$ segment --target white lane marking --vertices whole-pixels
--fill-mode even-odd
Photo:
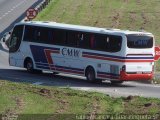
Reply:
[[[36,82],[31,84],[35,85],[40,85],[44,83],[42,82]]]
[[[18,4],[15,6],[14,6],[8,11],[1,16],[3,17],[0,17],[0,19],[2,19],[7,15],[13,11],[15,10],[13,9],[15,9],[24,3],[28,1],[26,0],[21,1],[19,4]]]

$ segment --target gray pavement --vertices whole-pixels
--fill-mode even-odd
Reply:
[[[20,21],[25,17],[26,11],[29,8],[35,7],[36,5],[42,1],[43,0],[0,0],[0,39],[2,35],[6,32],[13,28],[14,24]]]

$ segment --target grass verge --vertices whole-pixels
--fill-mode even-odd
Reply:
[[[18,117],[19,120],[26,120],[28,119],[33,120],[37,120],[52,119],[56,120],[73,119],[78,119],[86,117],[88,118],[90,117],[94,118],[103,117],[99,115],[108,115],[108,117],[118,117],[115,115],[133,115],[133,117],[139,115],[143,116],[144,115],[154,116],[159,119],[157,115],[160,111],[160,100],[158,99],[138,97],[139,96],[132,96],[116,98],[103,94],[94,92],[90,92],[74,90],[67,88],[48,87],[44,86],[37,86],[29,84],[19,83],[10,82],[1,80],[0,83],[0,97],[1,95],[0,104],[0,114],[2,114],[2,117]]]

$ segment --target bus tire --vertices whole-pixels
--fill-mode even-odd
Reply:
[[[29,73],[33,73],[34,69],[33,62],[29,57],[25,62],[25,66],[27,70]]]
[[[29,73],[34,73],[39,74],[43,72],[40,70],[33,69],[35,68],[34,67],[33,62],[31,58],[27,58],[25,61],[25,67]]]
[[[86,71],[86,77],[88,81],[93,83],[94,82],[96,81],[95,76],[95,69],[94,71],[93,67],[88,67]]]

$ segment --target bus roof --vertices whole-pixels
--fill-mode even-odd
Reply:
[[[24,21],[17,24],[18,25],[22,24],[25,25],[40,26],[52,28],[66,29],[71,30],[83,31],[90,32],[102,33],[107,34],[107,33],[112,34],[126,34],[124,35],[133,34],[140,34],[151,35],[153,34],[148,32],[142,31],[135,31],[123,30],[111,28],[106,28],[92,27],[88,26],[76,25],[61,23],[52,22],[44,21]]]

